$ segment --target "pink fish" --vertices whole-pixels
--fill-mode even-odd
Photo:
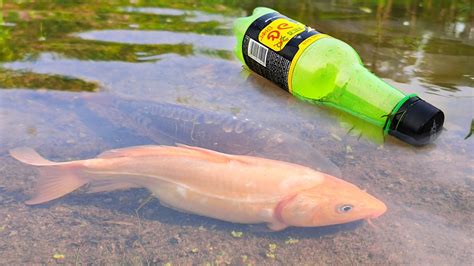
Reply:
[[[44,159],[31,148],[18,148],[10,151],[11,156],[29,165],[39,166],[40,176],[35,197],[27,201],[26,204],[39,204],[58,198],[71,192],[88,183],[90,192],[99,192],[138,187],[145,187],[160,200],[162,205],[181,211],[237,223],[267,223],[271,230],[282,230],[289,226],[311,227],[338,224],[363,219],[377,218],[387,210],[384,203],[352,184],[337,178],[303,166],[286,162],[256,157],[225,154],[202,148],[181,145],[177,147],[169,146],[150,146],[129,147],[107,151],[92,159],[63,162],[54,162]]]

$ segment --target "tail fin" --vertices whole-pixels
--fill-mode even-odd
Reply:
[[[10,155],[20,161],[29,165],[40,166],[40,176],[36,185],[36,195],[31,199],[25,202],[26,204],[31,205],[43,203],[63,196],[79,188],[89,181],[81,175],[83,167],[82,163],[78,162],[60,162],[60,163],[49,161],[42,157],[31,148],[18,148],[16,149],[10,150]]]
[[[41,166],[54,165],[60,164],[62,163],[58,163],[47,160],[37,153],[34,149],[26,147],[19,147],[21,148],[16,148],[9,151],[10,155],[16,159],[26,164],[37,166]]]

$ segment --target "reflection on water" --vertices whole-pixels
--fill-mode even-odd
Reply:
[[[411,0],[407,1],[231,1],[181,1],[115,1],[105,4],[94,1],[81,2],[47,1],[7,1],[0,13],[0,163],[0,261],[4,264],[65,262],[69,264],[100,261],[104,263],[205,264],[299,264],[311,261],[321,264],[447,264],[466,265],[474,259],[472,213],[474,206],[474,138],[466,136],[473,130],[474,38],[472,1]],[[377,231],[362,222],[326,228],[297,228],[278,233],[263,232],[260,227],[231,224],[174,211],[152,201],[137,210],[148,196],[143,189],[93,195],[75,194],[38,208],[27,207],[21,202],[27,198],[38,173],[7,156],[7,149],[19,146],[33,147],[49,158],[62,161],[93,157],[106,149],[151,143],[172,144],[176,141],[224,151],[283,159],[332,171],[383,200],[389,208],[387,214],[376,220]],[[233,18],[249,13],[257,5],[266,5],[322,31],[347,42],[359,52],[366,66],[389,83],[405,92],[414,92],[446,113],[445,130],[435,144],[419,149],[389,137],[385,141],[380,131],[346,114],[301,102],[267,81],[242,68],[231,52],[234,42],[230,29]],[[63,254],[65,259],[54,259],[53,254]]]
[[[0,73],[4,78],[2,81],[2,88],[21,88],[40,89],[44,89],[68,91],[96,91],[98,87],[96,83],[84,81],[84,80],[66,76],[62,75],[56,75],[40,74],[32,72],[27,72],[13,71],[4,69],[0,69]]]
[[[127,7],[120,9],[123,11],[133,13],[139,13],[160,15],[171,16],[186,16],[185,21],[192,22],[202,22],[217,21],[222,26],[226,25],[226,28],[230,28],[231,23],[235,17],[226,16],[219,14],[215,14],[194,10],[188,10],[167,8],[147,7]]]
[[[88,40],[95,40],[99,41],[132,44],[172,44],[176,45],[183,44],[191,44],[195,47],[200,48],[205,48],[217,50],[231,50],[234,45],[234,38],[226,36],[209,35],[190,33],[184,33],[165,31],[151,31],[129,30],[104,30],[100,31],[92,31],[75,34],[77,37]]]

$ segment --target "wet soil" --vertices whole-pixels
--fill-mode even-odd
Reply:
[[[0,15],[0,175],[0,265],[50,264],[213,265],[470,265],[474,259],[474,137],[467,138],[474,113],[472,109],[473,63],[472,6],[465,1],[428,1],[432,6],[421,7],[427,1],[354,1],[291,1],[263,2],[291,16],[347,42],[359,52],[366,66],[377,75],[406,93],[416,92],[424,99],[442,109],[446,115],[445,130],[436,142],[425,147],[413,147],[391,137],[384,137],[379,130],[334,110],[301,102],[271,83],[243,69],[232,53],[231,20],[250,11],[263,1],[226,1],[222,4],[210,4],[206,1],[164,1],[153,7],[146,3],[133,4],[140,8],[127,7],[131,3],[118,1],[104,4],[92,1],[82,3],[7,1]],[[316,158],[328,158],[340,172],[342,178],[363,188],[386,203],[389,211],[369,224],[364,221],[319,228],[289,228],[280,232],[269,232],[265,225],[241,225],[178,212],[163,206],[144,189],[89,194],[80,189],[62,198],[37,206],[28,206],[22,203],[32,195],[38,172],[35,168],[25,166],[8,155],[8,149],[20,146],[33,147],[48,159],[62,161],[89,158],[111,148],[145,144],[171,144],[182,141],[211,148],[214,138],[226,140],[214,148],[229,152],[252,152],[256,155],[291,160],[313,167],[322,165]],[[178,105],[218,117],[214,125],[200,128],[204,134],[200,140],[185,134],[164,140],[163,118],[148,109],[154,104]],[[233,118],[242,121],[253,121],[272,132],[270,140],[283,140],[283,145],[272,146],[272,142],[257,141],[260,131],[244,131]],[[185,113],[168,107],[168,115],[178,121],[188,121]]]
[[[10,264],[21,263],[90,263],[105,264],[120,263],[143,264],[230,264],[234,265],[307,264],[443,264],[456,265],[465,264],[473,259],[473,212],[474,205],[473,180],[455,163],[451,163],[434,148],[428,148],[414,161],[405,159],[410,153],[421,153],[417,148],[405,147],[388,150],[386,146],[404,146],[399,143],[386,143],[384,148],[365,151],[363,145],[342,139],[333,142],[334,151],[343,151],[347,145],[352,145],[355,155],[344,152],[334,152],[332,156],[340,159],[342,173],[346,180],[353,182],[388,204],[389,211],[370,225],[362,221],[344,225],[316,228],[291,228],[281,232],[269,232],[264,225],[238,225],[189,214],[180,213],[160,205],[158,201],[149,198],[149,193],[142,188],[108,193],[90,194],[80,190],[68,196],[40,206],[27,206],[22,203],[32,194],[32,186],[38,174],[36,170],[25,166],[4,154],[0,160],[0,204],[0,248],[3,263]],[[98,148],[90,146],[94,142],[70,144],[65,136],[56,140],[59,146],[70,145],[71,149],[60,152],[45,149],[41,151],[47,156],[75,159],[76,154]],[[461,153],[456,155],[451,154],[450,160],[459,162],[469,156]],[[445,175],[453,176],[447,183]],[[365,161],[372,161],[369,167]]]

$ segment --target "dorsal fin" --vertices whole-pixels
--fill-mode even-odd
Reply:
[[[140,146],[135,146],[123,148],[109,150],[102,153],[97,156],[97,158],[107,158],[130,157],[136,157],[153,155],[162,152],[164,146],[154,145],[144,145]]]
[[[204,160],[222,163],[226,163],[231,160],[229,155],[206,149],[197,147],[189,146],[181,144],[177,144],[177,147],[173,146],[147,145],[140,146],[136,146],[106,151],[96,157],[105,159],[107,158],[130,157],[153,156],[180,156],[198,158],[204,159]]]
[[[180,148],[186,149],[186,150],[195,152],[196,154],[200,154],[209,158],[212,158],[213,161],[218,162],[224,162],[237,161],[241,163],[248,164],[252,164],[253,162],[252,157],[241,155],[235,155],[223,153],[208,149],[194,146],[190,146],[178,143],[175,144]]]
[[[226,162],[230,161],[230,155],[222,153],[212,150],[194,146],[189,146],[184,144],[176,143],[177,147],[186,150],[195,154],[199,154],[206,157],[211,158],[213,158],[213,161],[219,161]]]

